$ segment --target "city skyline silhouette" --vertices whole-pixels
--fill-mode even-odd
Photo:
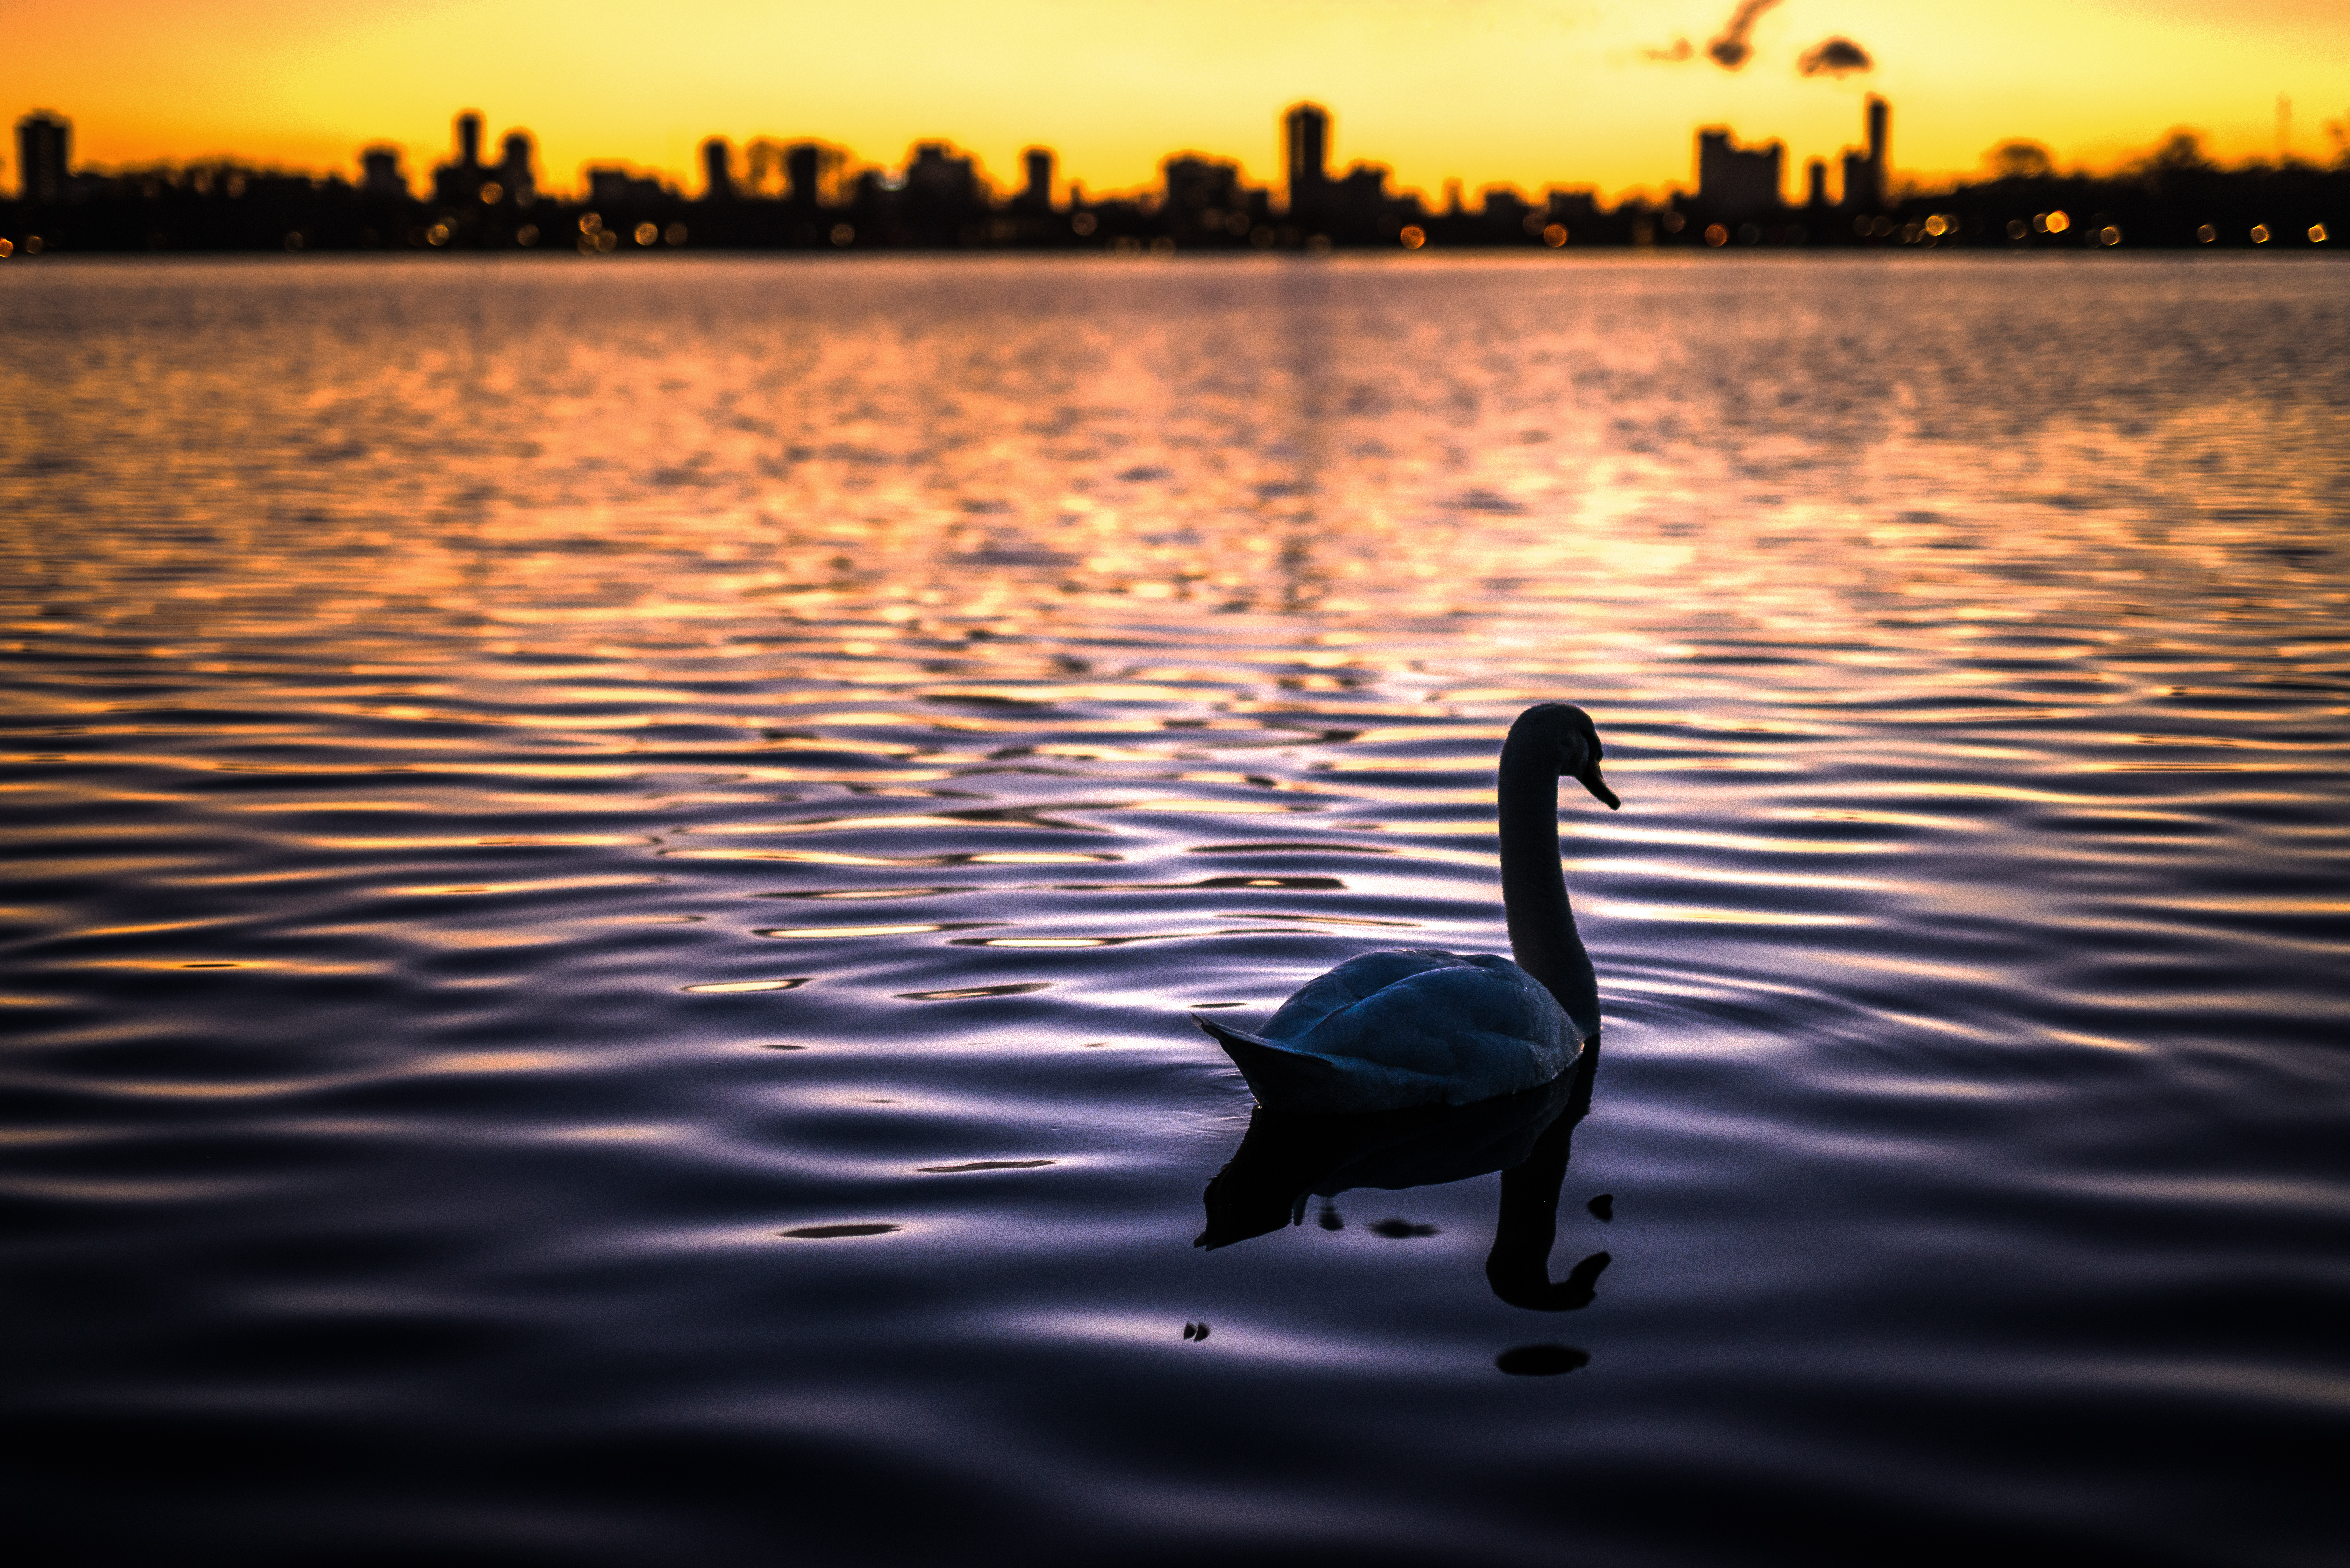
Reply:
[[[1300,100],[1282,112],[1283,172],[1277,183],[1252,184],[1239,161],[1188,151],[1166,155],[1153,188],[1096,196],[1061,175],[1054,148],[1024,149],[1022,182],[1005,192],[951,140],[919,141],[898,168],[865,163],[850,149],[810,139],[703,140],[698,192],[623,163],[588,163],[581,189],[563,191],[545,178],[531,131],[509,126],[490,155],[485,116],[471,109],[453,117],[450,154],[417,177],[399,146],[374,142],[360,151],[360,180],[311,178],[234,162],[112,171],[75,167],[70,120],[37,110],[16,123],[17,198],[0,208],[0,259],[69,250],[577,250],[583,256],[660,248],[795,250],[1102,249],[1127,254],[1196,251],[1603,245],[1812,248],[1860,244],[2047,246],[2325,245],[2350,230],[2350,151],[2326,168],[2286,159],[2226,170],[2184,130],[2110,177],[2059,171],[2045,147],[2016,139],[1992,150],[1990,179],[1955,183],[1902,179],[1892,156],[1890,102],[1867,94],[1858,141],[1804,163],[1799,196],[1790,197],[1784,142],[1742,143],[1732,126],[1702,125],[1694,131],[1694,180],[1662,195],[1605,202],[1592,185],[1557,179],[1532,195],[1512,185],[1486,185],[1472,202],[1454,180],[1438,202],[1396,184],[1385,162],[1332,161],[1334,118],[1326,105]]]

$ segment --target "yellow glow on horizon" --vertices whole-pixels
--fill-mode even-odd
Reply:
[[[1857,140],[1864,93],[1892,99],[1896,169],[1922,176],[1972,170],[2001,139],[2045,141],[2064,164],[2110,162],[2181,124],[2203,130],[2224,158],[2272,155],[2281,94],[2296,105],[2292,148],[2303,158],[2330,154],[2323,125],[2350,116],[2350,8],[2330,0],[1940,0],[1899,6],[1840,0],[1785,0],[1759,22],[1752,63],[1732,75],[1703,59],[1658,64],[1645,52],[1718,31],[1729,0],[1566,5],[1527,0],[1181,0],[1112,11],[1076,0],[1006,0],[984,8],[931,0],[870,0],[857,8],[693,0],[666,5],[369,0],[328,10],[290,0],[226,0],[198,11],[156,0],[94,0],[68,8],[0,0],[9,58],[0,67],[0,110],[52,108],[74,119],[76,161],[105,165],[216,157],[349,171],[363,143],[393,142],[419,184],[447,152],[453,113],[479,108],[491,140],[517,126],[535,133],[550,190],[577,190],[588,161],[631,162],[700,189],[696,148],[703,136],[822,138],[872,163],[897,166],[915,140],[947,139],[974,153],[999,189],[1015,184],[1023,147],[1055,147],[1064,175],[1098,192],[1149,184],[1163,157],[1184,150],[1238,159],[1253,182],[1278,180],[1278,113],[1301,98],[1332,107],[1336,160],[1387,162],[1403,187],[1593,184],[1610,193],[1689,180],[1694,128],[1728,122],[1744,141],[1785,140],[1790,174]],[[1801,77],[1797,56],[1831,35],[1857,39],[1878,61],[1875,72],[1837,80]]]

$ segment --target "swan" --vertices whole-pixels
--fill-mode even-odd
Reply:
[[[1363,1114],[1433,1104],[1461,1106],[1536,1087],[1560,1076],[1600,1030],[1596,980],[1569,906],[1557,844],[1557,780],[1571,776],[1612,810],[1621,804],[1601,774],[1602,744],[1589,715],[1571,703],[1541,703],[1515,720],[1503,746],[1498,774],[1498,816],[1505,916],[1513,957],[1397,949],[1357,956],[1302,987],[1253,1034],[1194,1012],[1193,1021],[1224,1048],[1264,1108],[1304,1114]]]

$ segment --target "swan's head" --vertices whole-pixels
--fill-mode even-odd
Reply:
[[[1513,729],[1513,741],[1523,732],[1547,753],[1555,753],[1557,775],[1573,778],[1612,810],[1620,808],[1620,801],[1600,772],[1604,749],[1591,717],[1581,708],[1566,703],[1544,703],[1525,711]]]

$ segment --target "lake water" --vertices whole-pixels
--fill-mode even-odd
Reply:
[[[1994,257],[1149,262],[951,260],[46,264],[0,274],[0,589],[7,1043],[0,1062],[9,1528],[44,1560],[713,1562],[1741,1563],[2040,1548],[2083,1563],[2337,1562],[2350,1395],[2350,271],[2319,258]],[[1562,801],[1566,864],[1606,1006],[1605,1054],[1526,1172],[1339,1192],[1239,1244],[1200,1249],[1204,1191],[1250,1127],[1249,1093],[1188,1012],[1250,1023],[1337,960],[1384,946],[1503,951],[1491,770],[1509,719],[1544,699],[1590,709],[1625,809]]]

